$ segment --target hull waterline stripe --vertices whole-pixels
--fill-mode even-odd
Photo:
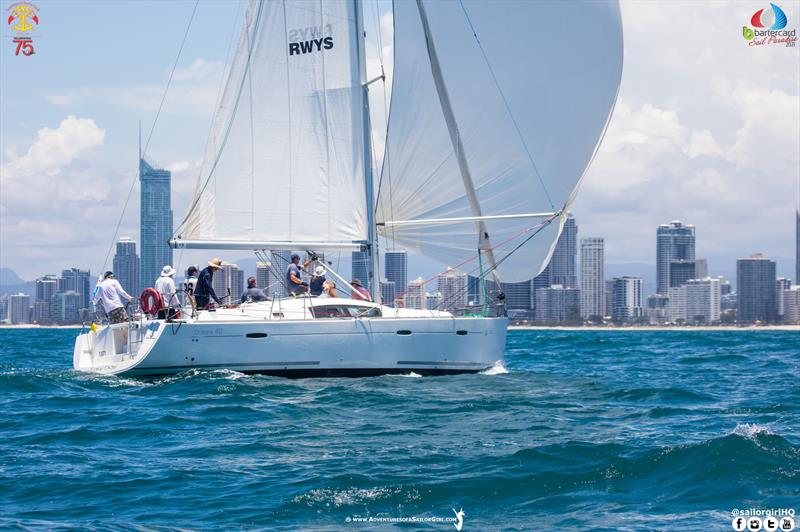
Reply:
[[[178,370],[209,368],[223,368],[246,367],[271,366],[301,366],[320,365],[320,361],[296,361],[292,362],[286,361],[280,361],[278,362],[239,363],[219,364],[203,364],[181,365],[156,367],[142,366],[135,368],[138,371],[149,371]]]
[[[486,364],[479,362],[469,362],[447,361],[397,361],[397,365],[411,365],[434,366],[479,366],[483,367]]]

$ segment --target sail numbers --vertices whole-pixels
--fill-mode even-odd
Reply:
[[[332,33],[332,28],[330,24],[322,26],[314,26],[290,30],[288,33],[289,56],[304,54],[332,49],[334,45]]]

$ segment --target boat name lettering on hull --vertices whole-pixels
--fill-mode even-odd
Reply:
[[[299,55],[333,49],[334,44],[331,25],[327,24],[323,26],[314,26],[290,30],[288,36],[289,56]]]

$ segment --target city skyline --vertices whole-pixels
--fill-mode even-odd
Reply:
[[[747,5],[698,4],[684,38],[676,43],[668,21],[683,18],[680,5],[623,2],[626,54],[620,98],[604,141],[586,175],[572,210],[590,234],[605,236],[608,264],[653,263],[652,226],[674,218],[689,220],[703,229],[703,245],[696,250],[713,271],[735,270],[735,259],[759,251],[777,260],[780,276],[798,277],[790,261],[798,188],[800,100],[796,80],[800,73],[795,50],[773,47],[755,49],[745,46],[738,31],[752,13]],[[0,160],[3,177],[0,266],[11,268],[27,281],[80,262],[95,272],[101,269],[130,185],[136,179],[137,123],[144,122],[146,155],[158,166],[173,172],[173,211],[182,214],[189,203],[226,59],[225,50],[232,34],[219,28],[238,28],[237,11],[211,1],[201,3],[151,141],[148,129],[154,118],[178,43],[168,42],[133,3],[116,3],[96,14],[100,28],[91,35],[73,35],[70,29],[80,24],[81,12],[61,3],[44,3],[48,33],[34,57],[0,63],[0,85],[5,96],[0,104]],[[137,183],[118,234],[138,235],[138,187]],[[163,2],[159,8],[170,20],[186,20],[190,8],[179,2]],[[74,60],[98,38],[108,39],[90,64]],[[384,124],[382,91],[370,91],[375,125]],[[384,42],[391,43],[389,2],[379,3]],[[367,36],[368,75],[376,75],[374,36],[371,26]],[[202,262],[203,254],[185,252],[182,265]],[[792,21],[800,18],[797,5],[788,5],[785,12]],[[387,74],[391,79],[391,45],[386,44]],[[717,20],[714,28],[701,28],[700,20]],[[137,42],[141,53],[129,54],[129,42]],[[763,158],[762,153],[782,153],[782,158]],[[54,205],[46,212],[40,207],[43,199]],[[746,81],[733,72],[750,71]],[[30,101],[33,105],[11,106],[17,101]],[[693,57],[686,66],[676,57]],[[376,151],[383,136],[377,131]],[[367,4],[370,17],[375,6]]]

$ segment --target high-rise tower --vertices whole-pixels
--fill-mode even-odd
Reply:
[[[672,261],[682,260],[687,261],[695,259],[695,227],[691,225],[685,225],[679,221],[674,221],[667,224],[661,224],[657,230],[657,294],[667,295],[670,284],[670,265]]]
[[[167,245],[173,231],[173,217],[171,207],[171,175],[170,171],[153,167],[145,159],[140,159],[140,183],[141,193],[140,216],[140,235],[141,253],[139,283],[140,289],[153,286],[164,265],[173,265],[173,250]]]
[[[605,304],[604,257],[604,238],[583,238],[580,242],[580,270],[581,274],[580,281],[580,301],[581,317],[586,318],[593,316],[604,316],[606,311]]]

